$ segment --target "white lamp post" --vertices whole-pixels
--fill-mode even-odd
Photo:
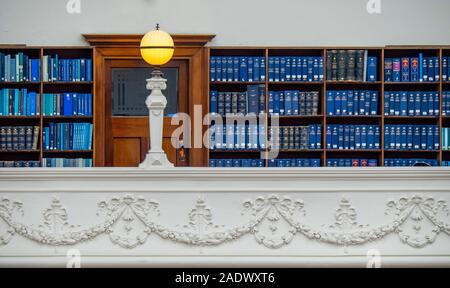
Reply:
[[[167,80],[163,78],[163,74],[159,67],[169,62],[173,55],[174,51],[174,43],[172,37],[167,33],[159,29],[158,23],[156,29],[145,34],[141,41],[140,48],[142,58],[149,64],[154,66],[151,79],[147,79],[146,88],[151,91],[145,102],[149,110],[150,145],[150,149],[147,154],[145,160],[138,166],[141,168],[166,168],[175,166],[168,160],[166,153],[162,149],[162,138],[164,111],[167,104],[166,98],[161,91],[167,88]]]

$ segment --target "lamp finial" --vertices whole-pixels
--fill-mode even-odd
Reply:
[[[157,23],[156,26],[156,30],[159,30],[160,26],[159,28],[159,23]]]

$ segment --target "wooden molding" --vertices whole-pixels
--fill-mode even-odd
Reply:
[[[144,34],[83,34],[83,36],[88,43],[92,46],[102,47],[111,46],[139,46],[142,38]],[[212,34],[202,34],[198,35],[184,34],[174,34],[170,36],[172,36],[176,47],[185,46],[201,47],[205,45],[216,36]]]

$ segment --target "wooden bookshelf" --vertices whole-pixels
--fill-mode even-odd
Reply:
[[[278,159],[287,158],[321,158],[321,166],[325,166],[327,158],[357,158],[378,159],[378,166],[384,166],[384,158],[421,158],[438,160],[439,165],[444,161],[450,161],[450,150],[442,150],[442,135],[440,137],[440,150],[384,150],[384,131],[385,125],[396,124],[438,125],[442,134],[442,127],[450,127],[450,116],[442,116],[442,91],[450,91],[450,81],[442,81],[442,57],[450,57],[450,48],[437,46],[387,46],[383,47],[209,47],[208,52],[208,68],[209,66],[209,56],[264,56],[266,60],[266,82],[210,82],[208,77],[208,112],[209,108],[209,90],[230,91],[235,87],[240,87],[241,91],[246,85],[257,84],[264,84],[266,88],[266,105],[268,105],[268,91],[283,90],[319,91],[319,115],[311,116],[279,116],[280,125],[297,125],[322,124],[322,149],[300,150],[280,150]],[[268,56],[323,56],[326,68],[326,53],[331,50],[340,50],[342,49],[361,49],[368,50],[369,56],[377,56],[377,81],[373,82],[344,81],[294,82],[268,82]],[[416,57],[419,53],[423,53],[425,57],[432,56],[439,57],[441,66],[439,81],[433,82],[384,82],[384,59],[396,57]],[[384,116],[384,95],[384,91],[435,91],[440,93],[440,113],[436,116]],[[380,126],[380,150],[364,150],[360,149],[348,150],[326,149],[326,128],[326,124],[363,124]],[[326,116],[326,90],[375,90],[379,92],[378,109],[377,115],[363,116]],[[231,158],[246,155],[245,150],[238,153],[233,150],[223,149],[219,150],[209,150],[207,165],[209,165],[209,158]],[[266,115],[266,123],[270,123],[271,115]],[[251,153],[247,157],[255,157],[256,153]],[[327,79],[325,68],[324,78]],[[266,130],[266,138],[268,134]]]
[[[85,93],[91,93],[93,98],[92,105],[95,103],[94,99],[95,95],[94,85],[95,79],[92,81],[71,82],[57,81],[43,81],[43,57],[46,55],[53,55],[58,54],[61,59],[74,59],[83,58],[94,59],[94,47],[78,46],[12,46],[8,45],[4,46],[0,46],[0,52],[4,53],[13,54],[21,52],[35,59],[40,59],[40,78],[38,82],[0,82],[0,89],[5,88],[16,88],[20,89],[24,88],[39,93],[40,97],[40,107],[39,116],[0,116],[0,126],[40,126],[38,150],[8,150],[4,151],[0,150],[0,160],[14,161],[15,160],[30,160],[39,161],[42,165],[42,158],[49,156],[54,156],[60,158],[72,158],[76,157],[85,158],[92,158],[94,163],[96,149],[93,141],[93,146],[92,150],[83,150],[79,151],[73,150],[68,151],[48,150],[43,150],[43,130],[47,123],[74,122],[79,123],[81,122],[94,124],[93,130],[95,130],[95,110],[92,106],[93,116],[43,116],[42,94],[47,93],[62,93],[66,92]],[[95,77],[94,68],[92,66],[92,77]],[[92,137],[95,135],[94,131]]]

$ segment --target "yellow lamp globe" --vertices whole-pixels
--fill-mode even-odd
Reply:
[[[173,55],[174,51],[174,43],[172,37],[166,32],[159,29],[159,25],[157,25],[155,30],[149,32],[144,35],[141,41],[140,46],[141,55],[144,60],[148,63],[155,66],[160,66],[165,64],[170,61]]]

